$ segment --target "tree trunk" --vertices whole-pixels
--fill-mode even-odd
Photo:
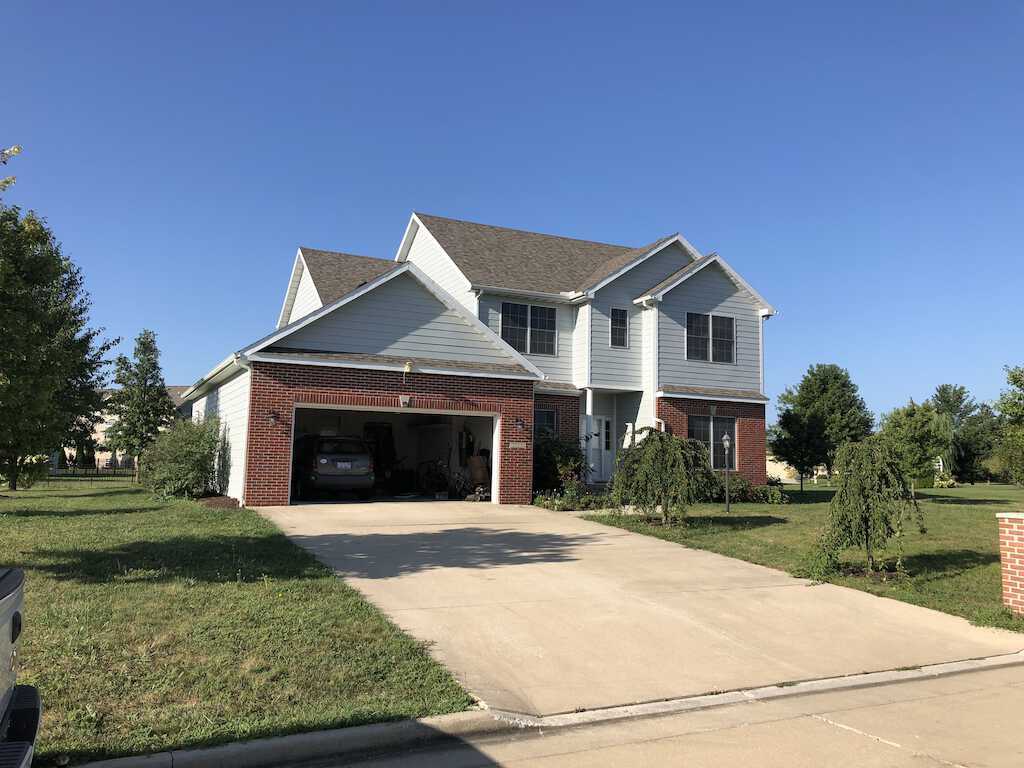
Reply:
[[[16,457],[10,457],[5,461],[8,490],[13,491],[17,491],[17,483],[19,471],[19,465]]]
[[[800,489],[801,495],[803,494],[804,490],[804,477],[803,473],[800,473]]]

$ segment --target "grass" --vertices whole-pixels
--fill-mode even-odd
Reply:
[[[107,486],[0,491],[0,564],[21,566],[27,573],[25,623],[19,680],[39,686],[45,711],[37,760],[38,765],[72,762],[457,711],[471,705],[471,699],[422,646],[399,630],[357,593],[250,510],[210,510],[190,502],[161,502],[133,486]]]
[[[976,624],[1024,632],[1024,617],[1015,617],[1002,606],[996,511],[1024,511],[1024,488],[1004,485],[977,485],[948,489],[930,489],[917,492],[924,512],[927,532],[921,535],[913,525],[904,542],[906,576],[864,574],[864,553],[850,549],[842,554],[841,575],[831,579],[834,583],[961,616]],[[790,488],[791,505],[735,504],[727,516],[721,503],[692,506],[685,524],[666,527],[634,516],[592,515],[586,519],[799,574],[813,554],[834,490],[810,486],[802,494]],[[885,552],[887,568],[894,568],[895,550]]]

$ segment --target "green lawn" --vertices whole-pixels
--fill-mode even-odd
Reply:
[[[1024,511],[1024,488],[1002,485],[978,485],[919,491],[928,532],[920,534],[914,526],[904,542],[906,577],[853,575],[834,577],[835,583],[965,617],[976,624],[1001,627],[1024,632],[1024,618],[1014,618],[1002,605],[996,511]],[[686,524],[666,528],[633,516],[595,515],[588,519],[799,574],[813,550],[826,518],[833,490],[810,487],[802,494],[790,489],[793,504],[781,505],[737,504],[727,516],[723,504],[703,504],[692,507]],[[864,555],[854,549],[843,553],[843,570],[861,569]],[[895,552],[889,549],[889,566],[895,559]]]
[[[40,687],[45,711],[37,764],[52,765],[63,754],[76,761],[457,711],[471,705],[471,699],[421,645],[400,631],[355,592],[250,510],[209,510],[191,502],[161,503],[135,487],[76,487],[0,493],[0,562],[27,570],[26,620],[22,643],[20,680]]]

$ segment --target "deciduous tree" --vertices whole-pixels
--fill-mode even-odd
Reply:
[[[823,425],[823,439],[826,447],[822,461],[831,474],[838,449],[845,443],[862,440],[870,434],[875,421],[846,369],[834,364],[820,364],[811,366],[797,387],[787,389],[779,398],[782,412],[795,411],[809,424],[817,422]]]
[[[895,409],[883,417],[880,437],[891,449],[905,478],[909,481],[912,490],[915,481],[934,474],[935,459],[947,448],[952,435],[944,435],[935,410],[929,403],[918,404],[911,400],[907,406]]]
[[[19,474],[34,458],[73,443],[75,435],[88,430],[98,421],[107,354],[115,342],[101,340],[102,330],[88,327],[90,301],[77,266],[62,254],[60,246],[44,221],[31,212],[23,215],[18,207],[0,205],[0,392],[0,470],[12,490],[17,488]]]
[[[121,354],[115,364],[115,383],[120,386],[110,396],[107,406],[115,422],[106,433],[107,443],[113,448],[133,457],[137,467],[139,455],[156,437],[162,429],[170,425],[174,418],[175,406],[168,393],[160,365],[155,332],[144,329],[136,338],[132,360]]]
[[[800,476],[800,490],[804,490],[804,478],[812,473],[815,468],[827,462],[829,445],[823,416],[816,410],[805,412],[791,408],[780,412],[777,424],[770,431],[768,439],[769,446],[774,457],[785,462],[797,470]]]

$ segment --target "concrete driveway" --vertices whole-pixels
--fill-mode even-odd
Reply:
[[[532,507],[460,502],[378,502],[262,508],[260,512],[361,592],[411,635],[430,643],[432,652],[468,689],[494,709],[544,715],[787,682],[1018,652],[1024,647],[1024,639],[1016,633],[973,627],[961,618],[831,585],[813,585],[775,570]]]

